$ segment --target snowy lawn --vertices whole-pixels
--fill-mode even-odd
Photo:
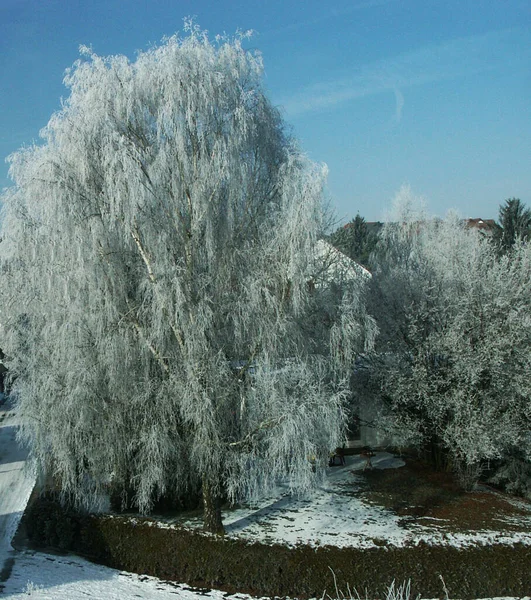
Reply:
[[[366,493],[371,477],[394,473],[398,476],[403,472],[404,461],[388,453],[379,452],[373,460],[374,472],[363,473],[365,460],[357,456],[346,457],[347,465],[330,468],[326,484],[312,493],[302,497],[290,497],[282,486],[277,494],[255,505],[226,510],[223,515],[228,536],[269,543],[324,545],[364,548],[386,545],[401,547],[418,544],[422,541],[427,543],[460,546],[497,543],[511,544],[517,542],[531,546],[531,508],[529,503],[503,498],[509,507],[513,505],[517,516],[499,514],[498,528],[457,531],[448,528],[448,519],[425,517],[405,516],[376,502]],[[34,482],[21,469],[24,455],[9,455],[9,447],[15,448],[12,429],[0,430],[0,442],[4,439],[4,455],[14,459],[0,467],[0,482],[7,520],[3,530],[1,593],[6,597],[69,600],[92,598],[118,600],[133,598],[162,600],[178,597],[184,600],[196,600],[201,595],[216,600],[228,597],[224,592],[192,589],[185,585],[161,581],[156,578],[126,573],[93,564],[78,557],[50,555],[30,551],[16,552],[10,551],[8,541]],[[201,527],[200,517],[181,517],[158,523],[162,527],[182,526]],[[9,484],[3,473],[10,473],[9,464],[13,466],[14,484]],[[5,427],[13,427],[8,414]],[[233,598],[250,598],[240,593]],[[495,500],[501,495],[491,493]]]
[[[423,543],[464,547],[472,545],[505,544],[521,543],[531,546],[531,504],[523,501],[512,500],[506,496],[489,491],[479,494],[497,502],[502,498],[508,509],[508,514],[504,517],[501,513],[495,522],[477,529],[471,528],[452,528],[450,519],[426,516],[421,517],[400,514],[368,499],[365,493],[370,474],[364,475],[365,458],[357,456],[346,456],[346,466],[330,468],[326,484],[308,495],[300,497],[290,497],[285,489],[280,488],[275,496],[262,500],[259,504],[224,511],[223,518],[228,536],[268,543],[276,543],[292,545],[302,544],[365,548],[386,545],[401,547]],[[373,460],[374,470],[399,469],[404,466],[404,461],[386,452],[378,452]],[[192,519],[174,518],[171,523],[193,527],[201,527],[200,516]],[[510,514],[513,506],[516,515]]]
[[[164,582],[152,577],[127,573],[94,564],[75,556],[69,557],[50,555],[28,551],[18,554],[10,576],[3,590],[3,596],[11,598],[37,598],[41,600],[83,600],[90,598],[101,600],[126,600],[137,598],[148,600],[175,600],[177,597],[182,600],[196,600],[207,592],[170,582]],[[223,591],[209,590],[208,596],[214,600],[220,600],[226,596]],[[250,598],[243,595],[236,595],[232,598]]]

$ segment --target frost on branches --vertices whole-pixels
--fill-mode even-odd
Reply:
[[[287,133],[279,113],[263,94],[261,56],[243,50],[241,36],[212,43],[205,33],[192,26],[186,38],[172,37],[131,62],[123,56],[100,57],[87,50],[64,78],[71,95],[42,131],[43,143],[12,155],[10,173],[15,185],[4,194],[5,218],[1,248],[3,276],[3,339],[26,441],[41,472],[60,484],[65,495],[85,506],[110,490],[127,492],[143,512],[161,495],[176,496],[203,489],[206,529],[221,531],[219,500],[254,496],[281,476],[287,477],[293,490],[308,489],[321,474],[329,451],[341,441],[345,416],[343,406],[345,373],[354,353],[371,343],[373,325],[362,310],[361,280],[345,286],[341,295],[314,281],[321,269],[314,258],[321,217],[321,192],[326,170],[307,160]],[[315,474],[308,457],[317,457]]]
[[[505,479],[520,472],[520,483],[512,482],[512,488],[531,495],[531,383],[529,376],[531,369],[531,247],[524,243],[516,244],[510,256],[498,257],[496,247],[475,230],[466,229],[460,219],[451,214],[444,220],[428,219],[423,210],[416,210],[411,191],[406,188],[399,193],[398,212],[384,228],[377,253],[375,312],[380,329],[378,374],[384,400],[391,410],[391,423],[401,434],[406,443],[416,443],[430,449],[434,462],[440,466],[451,465],[471,484],[487,464],[501,467]]]

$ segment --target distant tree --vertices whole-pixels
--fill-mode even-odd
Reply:
[[[531,368],[529,349],[531,342],[531,249],[524,244],[515,243],[512,256],[498,259],[492,246],[475,231],[467,229],[457,217],[451,215],[442,221],[428,219],[423,213],[407,209],[384,227],[373,274],[375,293],[371,301],[380,331],[377,348],[376,367],[373,372],[381,398],[390,411],[385,422],[404,442],[428,450],[435,464],[441,467],[450,465],[469,482],[477,476],[486,460],[494,459],[507,466],[516,456],[531,466],[530,412],[531,382],[528,375]]]
[[[268,102],[261,85],[262,64],[258,55],[243,50],[240,37],[213,42],[193,25],[187,38],[173,37],[130,62],[124,56],[100,57],[87,50],[65,77],[71,95],[42,132],[44,145],[24,149],[12,156],[10,173],[16,185],[5,193],[4,237],[0,247],[3,273],[2,298],[3,346],[13,381],[22,430],[39,470],[59,482],[65,495],[87,505],[110,488],[131,496],[141,511],[148,511],[158,497],[202,489],[206,530],[222,531],[220,500],[253,496],[285,476],[292,490],[305,490],[323,474],[328,452],[340,442],[344,424],[345,373],[355,353],[371,340],[363,335],[372,322],[364,313],[359,280],[330,296],[314,251],[319,234],[324,169],[308,161],[289,137],[278,111]],[[308,457],[316,457],[314,473]]]
[[[505,201],[505,205],[500,206],[499,213],[499,222],[494,230],[493,241],[498,246],[500,253],[507,253],[512,249],[518,239],[527,240],[531,237],[531,209],[527,209],[520,199],[516,198],[510,198]]]
[[[338,228],[329,238],[330,243],[350,258],[368,268],[370,267],[370,256],[376,244],[377,239],[377,235],[370,230],[364,218],[358,213],[354,219],[345,225]]]

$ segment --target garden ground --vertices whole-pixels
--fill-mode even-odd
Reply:
[[[313,492],[301,497],[291,497],[285,489],[279,488],[274,495],[253,505],[224,510],[223,516],[228,536],[269,543],[365,548],[386,546],[405,547],[425,543],[431,545],[450,545],[462,548],[475,545],[522,543],[531,546],[531,503],[502,493],[486,486],[480,486],[472,492],[461,491],[449,473],[436,473],[412,457],[404,459],[385,452],[378,452],[372,460],[374,469],[364,470],[366,460],[360,456],[346,456],[346,465],[332,467],[324,484]],[[200,514],[189,513],[165,520],[166,523],[190,527],[201,527]]]
[[[465,549],[495,545],[502,548],[531,547],[531,504],[485,487],[466,493],[460,490],[446,474],[434,473],[413,458],[399,457],[380,451],[373,460],[374,469],[364,471],[365,459],[349,455],[345,466],[330,467],[327,479],[321,487],[306,496],[292,497],[280,486],[273,495],[254,504],[224,510],[227,539],[241,539],[269,544],[279,544],[296,547],[303,545],[366,549],[384,548],[409,549],[447,546]],[[0,475],[11,480],[0,481],[2,501],[7,522],[3,529],[1,588],[3,596],[13,598],[33,597],[42,599],[137,598],[164,600],[178,596],[186,600],[196,599],[198,595],[206,595],[216,600],[227,595],[217,591],[193,590],[187,586],[118,571],[90,563],[78,557],[39,553],[30,550],[10,551],[8,541],[21,510],[9,502],[17,496],[19,505],[29,493],[32,483],[22,468],[24,457],[15,448],[9,455],[7,439],[14,448],[12,415],[5,414],[0,433],[0,440],[5,446]],[[200,527],[200,514],[190,512],[160,518],[156,525],[163,528]],[[460,598],[459,589],[449,589],[450,597]],[[356,581],[340,582],[355,588]]]

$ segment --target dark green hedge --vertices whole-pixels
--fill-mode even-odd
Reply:
[[[381,547],[364,550],[359,549],[326,547],[316,549],[305,546],[290,548],[279,545],[267,545],[211,536],[184,529],[160,528],[150,519],[138,518],[74,515],[49,499],[37,499],[27,512],[24,520],[29,540],[36,546],[51,546],[72,551],[114,568],[156,576],[162,579],[183,582],[196,586],[246,592],[262,596],[321,597],[325,589],[329,593],[334,592],[333,569],[340,590],[357,589],[360,594],[380,594],[394,579],[398,584],[411,579],[413,595],[441,597],[443,590],[439,575],[443,576],[451,597],[468,598],[529,594],[531,589],[531,548],[520,544],[513,547],[502,545],[469,548],[465,550],[449,547],[434,547],[423,544],[406,548]]]

